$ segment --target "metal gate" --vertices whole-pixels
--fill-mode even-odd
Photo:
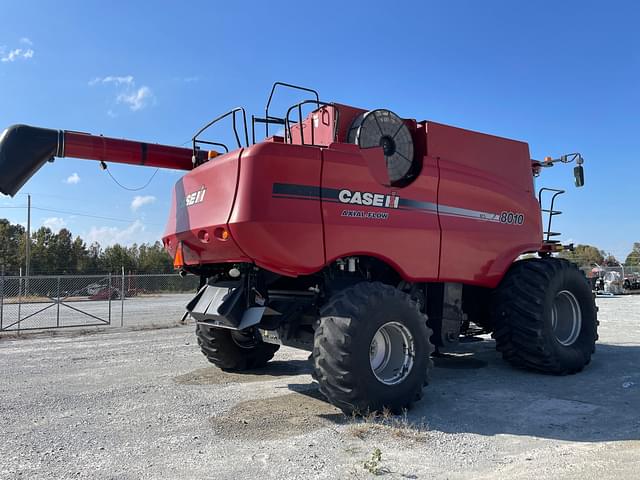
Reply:
[[[12,276],[0,277],[0,331],[12,331],[72,327],[110,325],[112,316],[112,302],[121,296],[120,292],[114,285],[112,275],[105,276]]]

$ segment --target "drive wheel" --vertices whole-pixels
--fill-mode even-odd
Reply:
[[[198,324],[196,328],[197,340],[202,352],[210,362],[225,371],[241,371],[263,367],[271,360],[280,345],[266,343],[250,333],[240,332]]]
[[[321,309],[320,323],[315,332],[314,347],[312,355],[316,379],[321,392],[335,405],[348,414],[354,413],[365,414],[387,408],[394,412],[399,412],[421,398],[423,387],[427,384],[429,371],[432,366],[431,355],[433,348],[429,340],[432,332],[426,325],[427,319],[409,295],[385,284],[363,282],[347,288],[334,295]]]
[[[496,327],[493,336],[496,341],[496,348],[511,365],[553,374],[571,374],[581,371],[589,362],[594,351],[597,338],[597,309],[591,289],[585,275],[573,264],[560,258],[546,258],[519,261],[513,265],[494,294],[493,315]]]

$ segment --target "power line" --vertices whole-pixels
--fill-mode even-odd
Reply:
[[[36,210],[55,213],[79,216],[97,219],[113,221],[127,223],[132,223],[140,219],[129,219],[112,217],[102,216],[72,211],[54,209],[42,207],[38,207],[32,206],[31,209]],[[0,206],[0,209],[27,209],[27,205],[23,206]],[[148,225],[153,225],[160,226],[163,224],[144,222]]]
[[[42,211],[78,216],[112,221],[128,223],[132,223],[140,219],[127,219],[95,215],[78,212],[62,210],[53,209],[40,207],[32,207],[32,209]],[[161,224],[155,223],[147,223],[147,225],[159,225]]]

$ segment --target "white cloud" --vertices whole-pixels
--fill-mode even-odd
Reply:
[[[118,104],[122,104],[128,106],[131,111],[138,111],[144,108],[154,101],[154,96],[149,86],[144,85],[137,87],[134,77],[130,75],[125,76],[116,76],[96,77],[88,82],[88,86],[105,85],[112,85],[117,89],[115,101]],[[118,116],[113,109],[109,109],[107,114],[112,117]]]
[[[135,196],[131,203],[131,210],[135,212],[136,211],[141,207],[145,205],[154,203],[156,201],[156,197],[154,196],[149,195],[147,196]]]
[[[29,59],[33,57],[35,53],[33,49],[29,48],[26,49],[18,48],[11,50],[7,53],[3,50],[0,59],[1,62],[13,62],[19,59]]]
[[[132,92],[128,93],[122,93],[118,95],[117,100],[118,103],[122,103],[128,105],[132,111],[137,111],[143,108],[149,104],[149,102],[153,99],[153,95],[149,87],[143,86],[138,89]]]
[[[132,243],[143,243],[146,239],[141,236],[147,230],[141,220],[137,220],[124,229],[117,227],[108,227],[104,226],[100,227],[92,226],[88,234],[84,235],[88,244],[95,242],[99,242],[104,247],[118,243],[124,245],[128,245]]]
[[[90,81],[89,80],[89,85],[92,86],[99,84],[110,84],[108,83],[115,84],[116,86],[125,85],[134,85],[134,77],[130,75],[126,76],[115,76],[97,77]]]
[[[26,37],[22,37],[20,40],[20,43],[30,46],[34,45],[30,38]]]
[[[64,219],[59,217],[49,217],[44,220],[42,224],[45,227],[50,228],[54,232],[59,232],[62,228],[66,227],[66,223]]]
[[[65,183],[70,184],[78,184],[80,181],[81,180],[79,175],[75,172],[73,174],[68,177],[65,181]]]

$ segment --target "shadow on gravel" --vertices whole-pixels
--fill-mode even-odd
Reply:
[[[309,362],[305,360],[294,360],[284,361],[274,360],[261,369],[251,370],[240,373],[225,372],[214,366],[198,369],[183,375],[174,377],[174,381],[178,384],[187,385],[206,385],[236,383],[243,383],[265,381],[282,377],[309,374],[311,373],[311,367]]]
[[[492,342],[472,346],[477,351],[434,359],[436,364],[430,385],[425,388],[423,400],[415,404],[407,415],[408,424],[422,425],[425,421],[429,430],[445,433],[471,433],[487,436],[502,434],[518,435],[581,442],[640,440],[640,346],[627,346],[598,344],[596,354],[584,371],[575,375],[563,376],[545,375],[513,368],[501,360],[498,354],[487,346]],[[328,403],[311,384],[290,384],[289,388],[315,400],[317,405]],[[327,416],[342,424],[344,416]],[[309,413],[314,417],[323,414],[319,411]]]
[[[476,359],[472,353],[460,354],[440,353],[437,355],[433,356],[433,363],[436,368],[454,369],[475,369],[487,367],[488,363],[487,361]]]
[[[474,433],[487,436],[502,434],[520,435],[580,442],[640,440],[640,346],[598,344],[590,365],[577,375],[555,376],[515,369],[503,362],[497,353],[486,350],[474,352],[474,356],[478,361],[488,363],[488,368],[456,372],[436,368],[430,385],[426,388],[424,397],[409,413],[409,419],[426,418],[430,429],[448,433]]]

